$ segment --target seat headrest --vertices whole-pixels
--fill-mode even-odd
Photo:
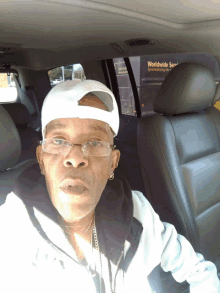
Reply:
[[[3,171],[9,168],[11,168],[15,166],[20,157],[21,153],[21,143],[19,134],[15,125],[12,119],[6,110],[0,105],[0,171]]]
[[[216,87],[214,75],[211,70],[207,67],[201,64],[192,62],[184,62],[174,67],[169,73],[166,77],[162,84],[157,96],[154,102],[154,111],[160,113],[168,115],[180,114],[185,113],[197,111],[205,109],[211,104],[215,98],[215,91]]]
[[[11,104],[3,104],[1,105],[5,108],[12,118],[16,126],[17,125],[28,125],[30,121],[30,115],[28,110],[25,105],[24,105],[20,103],[15,103]]]

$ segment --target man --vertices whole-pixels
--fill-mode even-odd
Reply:
[[[51,90],[45,99],[42,110],[42,128],[43,140],[37,148],[37,159],[40,166],[33,166],[20,175],[13,190],[8,196],[5,203],[0,209],[0,219],[2,235],[0,257],[1,292],[84,292],[129,293],[154,292],[149,282],[148,276],[160,263],[164,271],[171,271],[175,280],[180,283],[186,280],[190,285],[190,293],[205,292],[215,293],[220,292],[216,268],[214,264],[205,260],[201,254],[195,253],[189,242],[182,236],[177,234],[174,226],[161,222],[158,216],[141,192],[131,191],[128,183],[122,176],[114,180],[114,172],[118,165],[121,153],[114,147],[114,140],[119,128],[119,118],[117,104],[113,94],[107,87],[96,81],[86,80],[82,82],[70,81],[59,84]]]

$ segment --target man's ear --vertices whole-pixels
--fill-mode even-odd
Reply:
[[[116,150],[113,150],[112,157],[112,169],[114,173],[115,168],[119,167],[118,166],[118,165],[120,158],[120,151],[118,149],[114,149]]]
[[[45,175],[44,168],[43,159],[43,155],[42,146],[40,145],[38,145],[36,151],[36,156],[41,170],[41,174],[44,175]]]

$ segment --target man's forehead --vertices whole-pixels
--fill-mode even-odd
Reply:
[[[77,118],[60,118],[62,119],[57,119],[52,121],[48,124],[46,128],[47,128],[47,132],[50,132],[58,130],[63,130],[68,129],[71,125],[72,120]],[[110,135],[109,134],[105,126],[100,125],[99,121],[97,119],[97,122],[91,122],[89,121],[87,124],[87,129],[91,131],[99,131],[104,133],[108,135]],[[78,118],[78,119],[83,120],[85,119],[82,119]],[[90,120],[92,119],[88,119]],[[105,123],[104,121],[103,123]]]

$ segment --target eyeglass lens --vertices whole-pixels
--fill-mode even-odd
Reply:
[[[102,143],[93,144],[95,143],[91,144],[88,143],[83,146],[81,146],[81,149],[84,155],[91,156],[106,156],[110,154],[110,150],[112,150],[107,146],[100,144]],[[53,142],[55,141],[46,141],[46,143],[44,146],[44,151],[51,154],[57,154],[64,153],[70,150],[73,147],[68,145],[68,142],[60,140],[56,140],[56,143]]]

